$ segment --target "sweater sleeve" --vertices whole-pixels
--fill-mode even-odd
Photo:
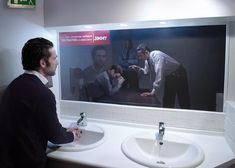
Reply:
[[[43,133],[50,142],[57,144],[68,143],[73,141],[74,137],[72,132],[69,132],[65,129],[67,128],[63,128],[58,119],[56,111],[56,103],[54,95],[48,88],[44,94],[43,92],[43,94],[40,99],[41,99],[38,105],[38,110],[39,108],[38,114],[39,112],[38,117],[41,123],[41,126]]]

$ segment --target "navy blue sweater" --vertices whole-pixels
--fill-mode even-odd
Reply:
[[[1,103],[0,110],[0,163],[1,167],[7,167],[11,168],[15,167],[34,168],[40,168],[45,167],[46,159],[46,153],[47,141],[58,144],[72,142],[73,140],[73,134],[62,127],[58,120],[56,112],[56,103],[54,95],[36,76],[28,74],[22,74],[9,85],[4,94]]]

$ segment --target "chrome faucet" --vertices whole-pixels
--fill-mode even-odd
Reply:
[[[84,112],[82,112],[81,114],[80,112],[80,117],[77,121],[77,125],[82,127],[87,126],[87,120],[86,116]]]
[[[157,134],[156,135],[156,140],[160,141],[160,144],[163,139],[163,137],[165,133],[165,123],[163,122],[159,122],[159,130]]]

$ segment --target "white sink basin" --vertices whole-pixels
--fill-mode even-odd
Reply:
[[[92,125],[88,123],[89,124],[85,127],[81,127],[80,129],[82,130],[81,138],[76,142],[74,142],[66,144],[61,144],[58,146],[62,146],[57,149],[57,150],[62,151],[81,151],[91,149],[96,147],[100,145],[104,142],[105,138],[105,130],[100,127],[96,125]]]
[[[122,150],[125,155],[130,159],[142,165],[153,168],[194,168],[202,163],[204,159],[204,153],[200,147],[196,144],[176,134],[166,132],[163,139],[163,145],[159,145],[159,142],[155,141],[155,133],[151,132],[143,132],[131,136],[126,139],[122,144]]]

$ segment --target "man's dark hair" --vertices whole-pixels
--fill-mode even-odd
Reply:
[[[146,50],[150,52],[150,48],[146,45],[148,44],[142,43],[138,45],[136,49],[136,51],[146,51]]]
[[[110,70],[114,70],[114,73],[118,73],[122,74],[123,72],[123,70],[121,66],[117,65],[112,65],[110,68]]]
[[[48,65],[48,59],[50,56],[49,48],[53,47],[53,43],[50,41],[46,39],[42,38],[34,38],[27,41],[22,49],[22,61],[23,69],[26,70],[38,70],[38,69],[40,66],[40,61],[41,59],[45,59],[45,60]]]
[[[102,50],[106,51],[107,54],[107,48],[103,46],[95,46],[92,50],[92,57],[94,58],[95,55],[97,50]]]

